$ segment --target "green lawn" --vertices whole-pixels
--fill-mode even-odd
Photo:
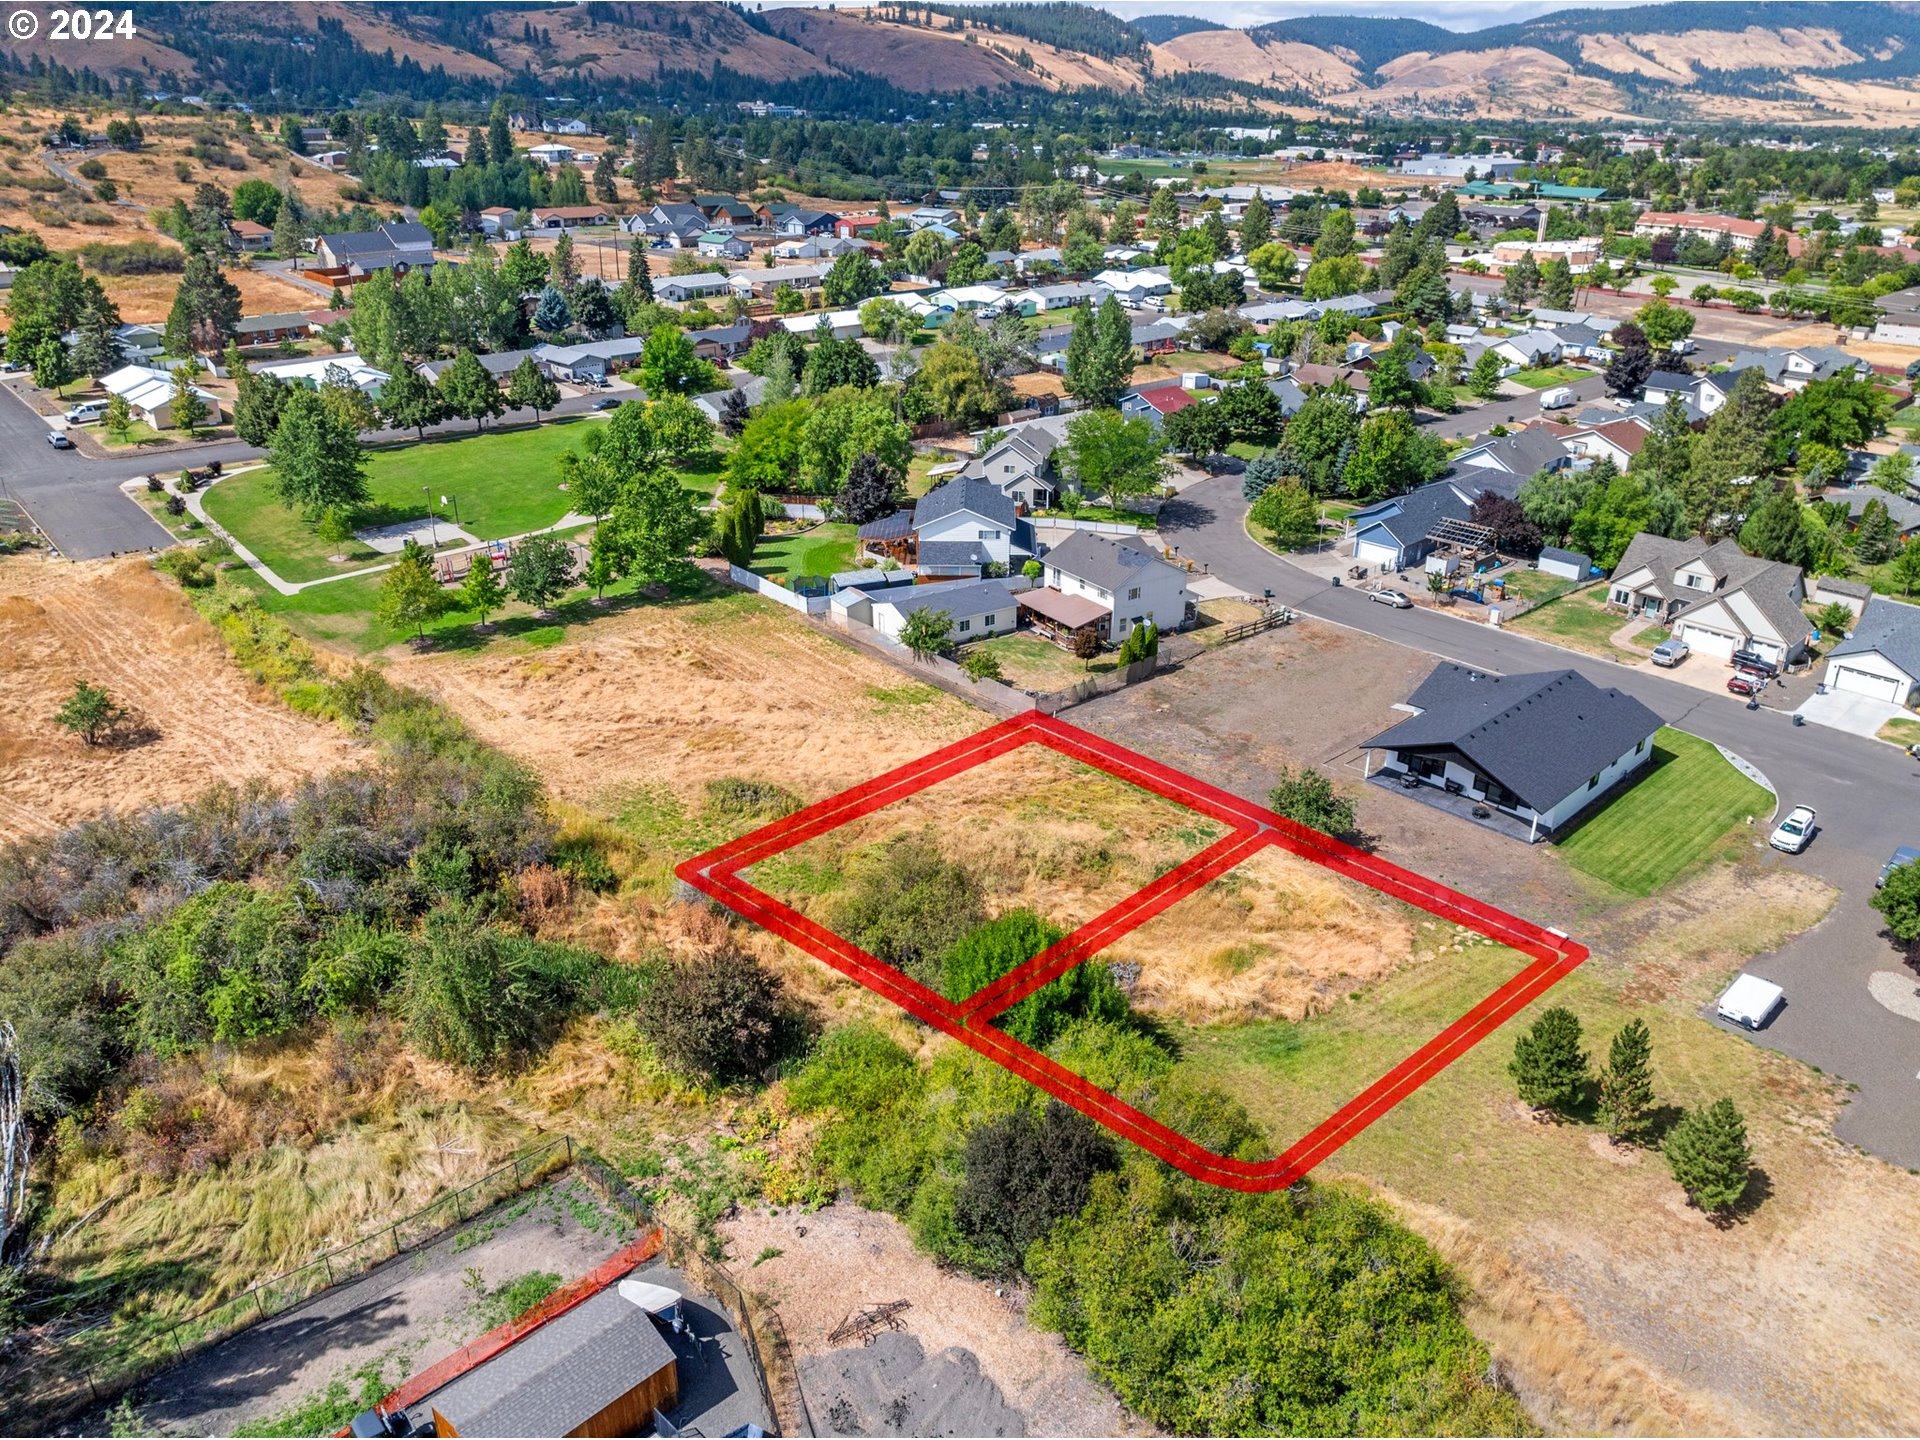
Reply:
[[[1920,743],[1920,720],[1901,718],[1886,720],[1877,733],[1878,738],[1904,746]]]
[[[1558,851],[1574,867],[1633,895],[1651,895],[1713,850],[1728,831],[1749,816],[1765,816],[1775,807],[1774,796],[1733,768],[1710,743],[1667,727],[1656,733],[1651,767],[1559,842]]]
[[[940,479],[951,478],[947,476],[935,477],[928,473],[937,466],[953,463],[956,457],[940,452],[916,452],[911,460],[906,478],[906,488],[908,496],[916,499],[933,489]]]
[[[1587,377],[1590,372],[1564,365],[1557,365],[1541,369],[1526,369],[1506,377],[1511,382],[1531,390],[1543,390],[1554,386],[1571,384]]]
[[[1892,415],[1889,423],[1890,427],[1914,433],[1920,433],[1920,405],[1910,405]]]
[[[1070,515],[1066,510],[1051,509],[1035,512],[1035,519],[1054,518],[1064,518],[1131,525],[1150,529],[1156,522],[1155,517],[1144,512],[1130,509],[1117,509],[1111,505],[1097,504],[1083,504]]]
[[[786,535],[765,537],[757,547],[750,568],[754,574],[778,580],[803,576],[825,576],[857,568],[857,527],[841,523],[825,523],[804,531]]]
[[[1572,589],[1574,582],[1536,570],[1515,569],[1502,576],[1509,596],[1516,596],[1535,606],[1543,605],[1562,596]]]
[[[1636,653],[1613,646],[1608,638],[1626,622],[1626,617],[1603,608],[1604,587],[1596,586],[1545,602],[1510,621],[1511,628],[1524,633],[1531,633],[1569,647],[1606,658],[1632,660],[1641,658]]]
[[[559,455],[579,445],[593,420],[582,418],[374,450],[368,454],[367,474],[371,502],[358,519],[361,527],[423,518],[430,500],[441,518],[451,519],[457,510],[460,527],[479,539],[494,539],[545,528],[568,513],[567,497],[558,487]],[[320,539],[307,524],[278,502],[270,471],[263,468],[210,486],[204,502],[208,513],[284,579],[299,583],[377,562],[384,557],[357,541],[340,547]],[[328,559],[336,552],[345,556],[344,563]],[[455,503],[440,507],[443,494]]]
[[[1109,672],[1116,668],[1117,662],[1111,654],[1085,663],[1067,651],[1037,636],[1016,634],[996,637],[966,646],[957,659],[974,652],[990,653],[998,660],[1007,683],[1043,694],[1068,688],[1093,675]]]
[[[135,419],[130,421],[124,434],[117,435],[101,426],[95,432],[104,447],[110,450],[148,446],[165,443],[172,437],[163,434],[146,422]]]

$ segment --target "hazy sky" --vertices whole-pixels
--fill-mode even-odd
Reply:
[[[1128,18],[1142,15],[1175,13],[1202,16],[1227,25],[1243,27],[1307,15],[1346,15],[1418,19],[1463,32],[1525,20],[1556,10],[1575,8],[1614,8],[1647,3],[1647,0],[1425,0],[1353,0],[1345,5],[1334,0],[1099,0],[1101,7]],[[771,8],[796,4],[821,5],[827,0],[760,0]],[[854,8],[871,0],[838,0],[842,8]]]

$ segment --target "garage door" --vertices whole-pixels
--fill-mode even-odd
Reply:
[[[1730,633],[1721,632],[1700,626],[1683,623],[1676,633],[1679,638],[1701,653],[1723,659],[1730,659],[1737,646],[1738,637]]]
[[[1897,702],[1901,683],[1896,679],[1849,667],[1832,666],[1829,680],[1830,687],[1836,690],[1861,695],[1891,703]]]
[[[1399,554],[1397,548],[1365,542],[1358,542],[1355,547],[1355,561],[1383,570],[1394,569],[1397,565]]]

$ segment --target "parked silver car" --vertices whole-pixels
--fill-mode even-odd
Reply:
[[[1679,665],[1690,653],[1690,647],[1686,642],[1676,639],[1670,639],[1657,644],[1652,653],[1652,660],[1654,665],[1665,668],[1672,668]]]

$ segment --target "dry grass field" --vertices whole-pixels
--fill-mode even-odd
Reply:
[[[233,665],[222,643],[170,582],[152,571],[144,559],[82,565],[49,562],[32,552],[0,561],[0,770],[8,779],[0,795],[0,839],[47,831],[111,806],[121,810],[188,799],[215,781],[264,780],[282,786],[349,761],[359,748],[333,725],[299,716],[253,687]],[[54,713],[81,677],[108,689],[117,700],[140,711],[153,728],[152,739],[123,748],[90,748],[51,723]]]

